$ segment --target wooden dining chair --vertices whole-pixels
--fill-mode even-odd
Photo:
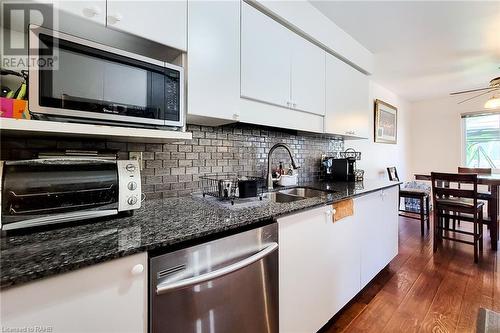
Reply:
[[[403,187],[403,189],[400,184],[399,195],[399,199],[403,198],[408,199],[414,199],[418,201],[418,211],[408,210],[406,208],[401,209],[400,205],[400,200],[398,201],[399,205],[398,207],[400,216],[403,216],[408,218],[419,219],[421,224],[421,235],[424,236],[424,225],[427,220],[427,229],[430,230],[430,197],[429,192],[423,189],[419,189]],[[388,167],[387,169],[389,180],[394,181],[400,181],[397,171],[396,167]],[[414,215],[410,215],[407,213],[418,214],[418,217]]]
[[[474,246],[474,262],[478,263],[478,252],[483,250],[483,202],[478,201],[478,191],[477,174],[471,174],[435,173],[431,173],[432,193],[434,210],[433,229],[434,233],[433,242],[433,251],[436,252],[438,241],[445,239],[472,245]],[[473,223],[473,232],[457,228],[454,224],[450,227],[445,221],[455,218]],[[473,240],[469,241],[459,238],[445,236],[444,231],[472,236]],[[471,185],[471,190],[465,184]]]

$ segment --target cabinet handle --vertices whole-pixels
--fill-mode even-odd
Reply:
[[[141,264],[137,264],[132,268],[131,273],[132,275],[136,276],[142,274],[144,270],[144,266]]]
[[[91,6],[93,7],[84,8],[82,11],[82,12],[85,17],[90,17],[88,18],[94,17],[100,15],[101,11],[101,9],[100,8],[96,6]]]
[[[114,14],[116,15],[108,15],[107,18],[107,23],[113,25],[121,21],[122,19],[122,15],[118,14]]]
[[[325,211],[326,222],[329,223],[331,219],[332,215],[334,211],[332,209],[328,209],[330,210]]]

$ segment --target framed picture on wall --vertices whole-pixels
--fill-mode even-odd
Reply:
[[[380,100],[376,99],[375,102],[375,112],[374,135],[374,141],[378,143],[382,143],[397,144],[397,108],[391,105]]]

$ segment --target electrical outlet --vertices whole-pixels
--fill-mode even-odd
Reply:
[[[137,160],[139,164],[140,168],[140,170],[143,170],[143,159],[142,152],[129,152],[129,159],[133,160]]]

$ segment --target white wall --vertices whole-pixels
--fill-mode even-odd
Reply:
[[[410,173],[429,173],[432,171],[455,172],[458,166],[462,165],[463,146],[462,137],[462,127],[461,114],[464,113],[484,111],[483,105],[490,95],[460,104],[457,103],[471,96],[465,95],[455,97],[449,96],[413,103],[412,106],[412,111],[410,115]]]
[[[383,87],[375,82],[370,81],[370,93],[371,109],[373,110],[374,106],[373,104],[375,99],[380,99],[398,108],[397,139],[397,144],[374,143],[374,134],[372,129],[368,140],[349,140],[345,141],[345,148],[353,148],[358,151],[362,152],[361,162],[359,160],[356,167],[365,170],[365,179],[387,179],[387,175],[386,168],[390,166],[396,166],[401,180],[405,180],[410,179],[409,174],[409,133],[408,118],[410,111],[410,104],[399,96]],[[374,119],[374,111],[371,111],[370,126],[373,129]]]

